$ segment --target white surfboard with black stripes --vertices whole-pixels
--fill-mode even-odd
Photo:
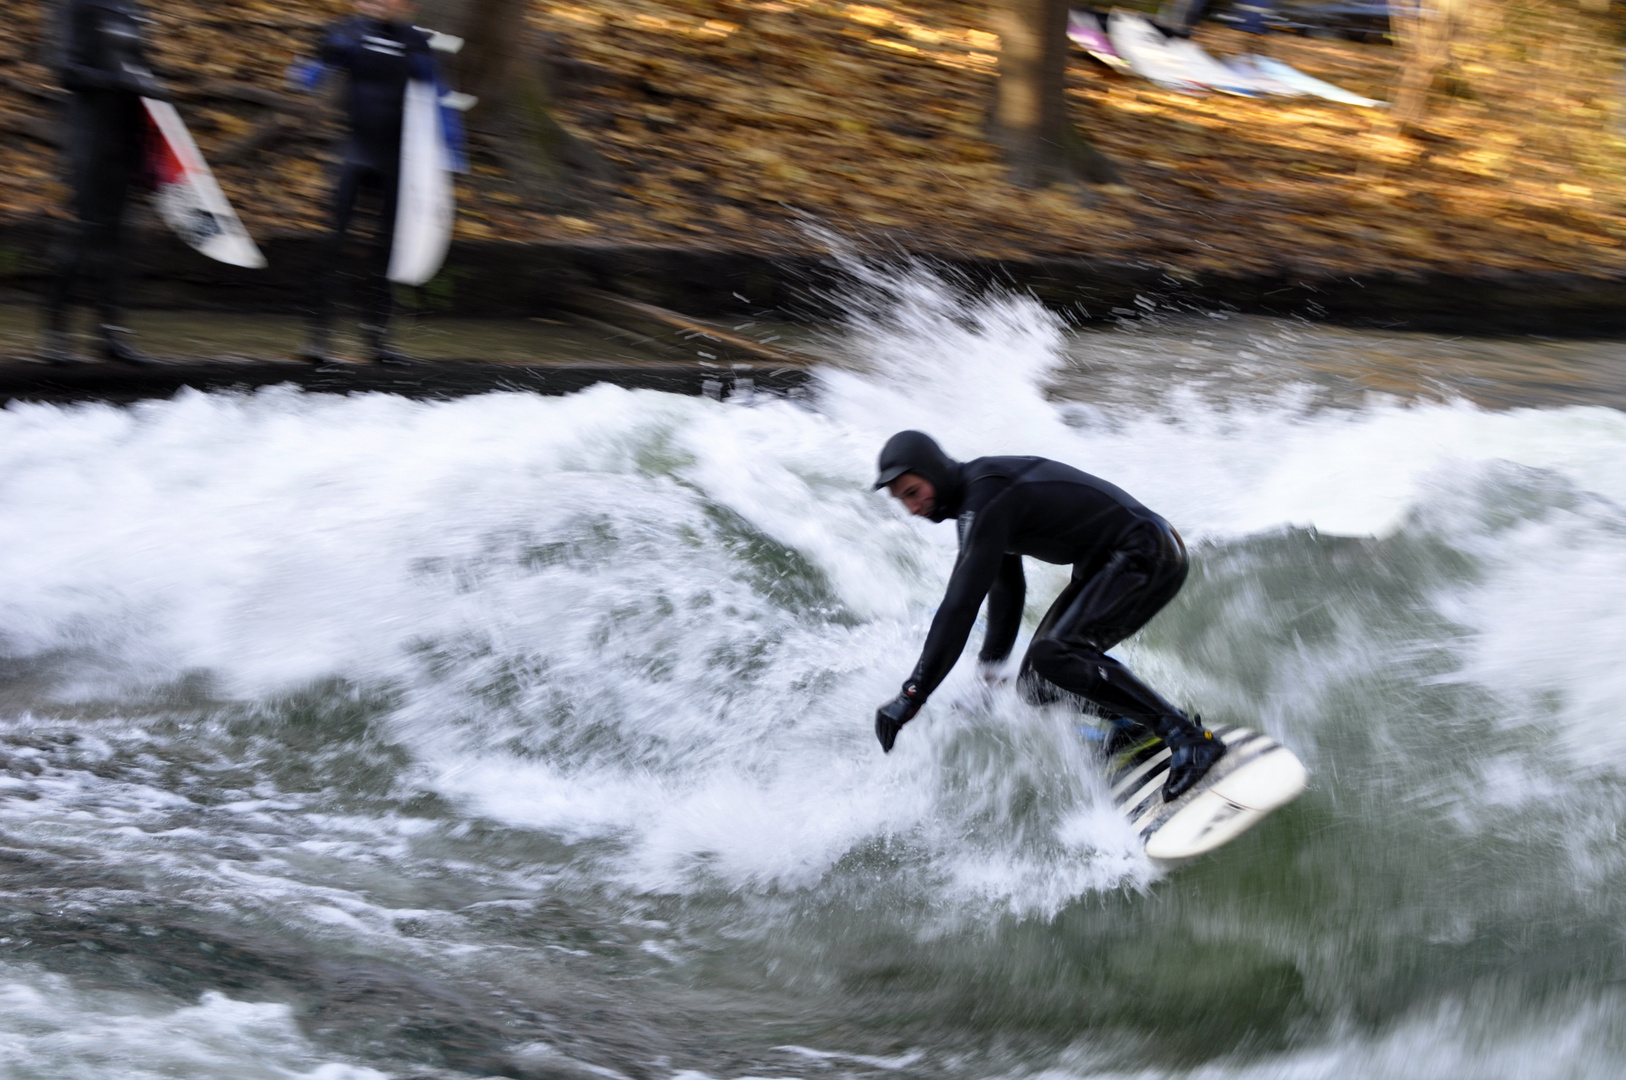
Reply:
[[[1242,834],[1275,810],[1299,797],[1307,785],[1308,772],[1293,753],[1266,735],[1250,729],[1220,725],[1209,729],[1226,744],[1228,752],[1195,786],[1171,803],[1164,803],[1162,791],[1171,751],[1158,739],[1119,755],[1113,762],[1109,778],[1114,804],[1125,814],[1144,841],[1147,856],[1161,860],[1184,859],[1207,853]]]

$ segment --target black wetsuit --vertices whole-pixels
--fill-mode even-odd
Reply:
[[[427,35],[409,25],[358,16],[337,22],[326,31],[318,55],[323,64],[348,74],[347,105],[349,127],[333,197],[332,230],[312,283],[311,316],[314,325],[324,328],[332,312],[331,273],[340,256],[358,202],[364,194],[372,197],[378,210],[363,307],[368,328],[381,339],[391,313],[391,288],[385,276],[393,239],[397,206],[404,97],[410,79],[433,80],[434,64]]]
[[[1114,485],[1062,463],[1035,457],[988,457],[957,465],[939,490],[936,516],[957,518],[961,553],[909,684],[922,699],[936,688],[962,653],[984,597],[988,600],[987,634],[979,658],[989,664],[1006,659],[1018,635],[1025,596],[1022,556],[1073,566],[1073,577],[1041,622],[1022,664],[1022,687],[1034,699],[1051,699],[1055,688],[1083,697],[1107,712],[1155,730],[1166,718],[1184,716],[1105,652],[1140,628],[1176,595],[1188,572],[1184,545],[1166,522]]]
[[[1024,556],[1073,566],[1072,578],[1041,621],[1022,664],[1020,687],[1031,701],[1052,701],[1065,691],[1089,702],[1134,737],[1151,731],[1171,747],[1164,798],[1175,799],[1191,788],[1225,752],[1224,744],[1147,686],[1105,651],[1142,627],[1179,592],[1189,569],[1183,543],[1168,523],[1113,484],[1061,463],[1038,457],[986,457],[963,463],[950,459],[930,437],[914,430],[896,433],[881,451],[876,488],[902,481],[899,493],[907,497],[910,474],[928,482],[935,493],[928,511],[933,521],[957,518],[961,546],[956,565],[916,667],[897,698],[876,710],[876,733],[884,751],[890,752],[898,733],[942,681],[961,655],[985,596],[988,600],[988,628],[980,659],[991,664],[1006,659],[1018,634],[1025,595]]]
[[[146,122],[141,96],[168,96],[146,73],[141,31],[146,16],[137,0],[67,0],[60,9],[58,71],[62,86],[71,92],[66,107],[66,156],[75,221],[70,228],[47,305],[47,328],[59,332],[66,330],[67,311],[77,280],[87,276],[96,282],[95,305],[103,324],[117,323],[121,272],[120,233],[131,190],[144,182]]]

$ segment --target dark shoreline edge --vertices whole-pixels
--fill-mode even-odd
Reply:
[[[1188,274],[1151,263],[1052,257],[997,259],[895,249],[871,256],[881,261],[919,260],[974,291],[995,287],[1025,291],[1077,323],[1110,320],[1126,315],[1211,311],[1294,317],[1340,325],[1482,336],[1515,335],[1606,338],[1626,335],[1626,275],[1607,277],[1557,271],[1512,271],[1470,267],[1459,271],[1400,272],[1378,269],[1355,275],[1321,275],[1286,268],[1268,273]],[[420,311],[465,316],[549,316],[569,307],[570,293],[583,287],[610,291],[700,317],[741,317],[771,313],[790,319],[820,319],[835,311],[831,299],[847,280],[835,259],[811,249],[773,254],[702,246],[661,247],[581,242],[458,241],[440,277],[415,293]],[[269,237],[262,245],[272,265],[265,271],[244,271],[205,260],[165,231],[140,226],[131,232],[130,306],[290,313],[299,309],[321,248],[315,235]],[[0,225],[0,294],[23,300],[41,289],[58,224],[42,220]]]
[[[400,366],[345,362],[319,366],[292,361],[197,360],[133,367],[102,362],[57,367],[27,362],[0,365],[0,405],[11,401],[56,404],[99,402],[121,405],[146,400],[170,398],[181,391],[244,392],[272,386],[294,386],[311,393],[385,393],[420,399],[442,399],[505,391],[564,396],[606,381],[626,389],[643,389],[737,401],[759,392],[786,397],[800,397],[812,376],[806,369],[744,364],[713,368],[690,364],[590,364],[527,365],[455,361],[423,362]]]
[[[1187,276],[1152,264],[1040,257],[1018,261],[892,251],[866,256],[871,262],[924,264],[969,293],[997,290],[1027,292],[1075,324],[1211,312],[1282,316],[1351,327],[1478,336],[1537,336],[1578,339],[1626,337],[1626,279],[1571,273],[1478,270],[1327,277],[1296,273]],[[696,318],[818,320],[833,317],[852,280],[834,257],[813,251],[772,254],[728,249],[576,243],[457,242],[440,277],[409,297],[422,317],[551,317],[569,314],[593,290],[652,303]],[[386,392],[418,397],[445,397],[507,389],[566,394],[597,382],[723,397],[742,392],[799,393],[809,372],[779,364],[530,365],[435,361],[400,370],[353,363],[318,369],[299,363],[200,359],[139,369],[93,364],[69,368],[9,362],[0,373],[0,400],[124,402],[171,395],[183,387],[216,390],[291,383],[316,392]],[[287,314],[299,311],[321,244],[309,234],[269,238],[263,244],[271,269],[249,272],[207,261],[162,230],[131,230],[130,307]],[[0,225],[0,301],[31,303],[43,286],[58,226],[52,221]]]

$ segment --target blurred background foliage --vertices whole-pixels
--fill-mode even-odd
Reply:
[[[1029,41],[1029,77],[1043,94],[1048,144],[1065,124],[1066,160],[1047,164],[1002,122],[1000,71],[1017,78],[1015,40],[1023,31],[1054,33],[1056,0],[830,2],[809,0],[424,0],[419,21],[468,39],[454,66],[461,88],[483,99],[471,114],[473,172],[460,180],[460,237],[774,249],[810,247],[809,221],[869,241],[927,252],[1154,260],[1177,271],[1295,269],[1324,273],[1380,268],[1551,269],[1617,274],[1626,237],[1626,139],[1621,16],[1599,0],[1423,0],[1423,12],[1361,42],[1290,34],[1246,35],[1219,22],[1202,23],[1195,38],[1213,54],[1262,53],[1396,106],[1382,111],[1309,100],[1180,95],[1104,69],[1079,52]],[[337,119],[333,95],[296,94],[284,86],[288,64],[311,53],[322,24],[349,9],[346,0],[171,0],[150,5],[155,66],[179,91],[180,107],[250,228],[260,236],[319,228]],[[65,212],[56,153],[49,0],[10,0],[12,33],[0,40],[0,220],[28,221]]]

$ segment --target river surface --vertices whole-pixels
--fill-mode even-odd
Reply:
[[[270,390],[119,407],[13,405],[0,412],[0,1078],[399,1078],[1202,1078],[1618,1078],[1626,1068],[1626,347],[1612,343],[1475,342],[1188,314],[1070,335],[1026,299],[960,297],[922,273],[874,273],[822,347],[837,357],[807,398],[716,401],[601,386],[564,399],[504,393],[443,402]],[[1171,519],[1191,544],[1195,570],[1179,598],[1119,654],[1207,720],[1261,726],[1311,767],[1307,795],[1216,855],[1182,867],[1152,866],[1113,809],[1068,711],[1025,707],[1006,686],[980,705],[964,664],[883,757],[870,716],[908,674],[953,560],[953,529],[912,520],[866,485],[881,441],[902,426],[934,431],[953,454],[1045,453],[1108,477]],[[1030,561],[1028,629],[1065,578]]]

